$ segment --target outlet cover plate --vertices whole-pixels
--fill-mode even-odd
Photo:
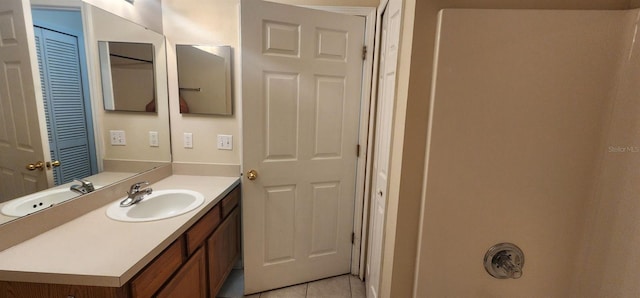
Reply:
[[[110,142],[112,146],[125,146],[126,144],[126,136],[124,131],[120,130],[110,130]]]

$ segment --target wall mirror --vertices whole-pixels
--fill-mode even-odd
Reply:
[[[231,72],[231,47],[227,46],[208,46],[176,45],[176,50],[178,74],[178,79],[180,99],[180,113],[185,114],[228,115],[232,115]]]
[[[156,112],[155,76],[154,71],[155,66],[154,59],[154,49],[153,44],[147,43],[143,43],[98,41],[104,105],[105,110],[114,111]]]
[[[3,44],[0,48],[0,62],[11,67],[0,73],[0,145],[0,197],[0,210],[9,205],[29,208],[10,214],[0,213],[0,225],[9,222],[80,196],[77,192],[68,191],[74,178],[87,178],[98,187],[105,186],[161,165],[171,164],[165,43],[164,36],[79,0],[54,1],[50,0],[32,0],[30,9],[28,0],[2,0],[3,16],[9,13],[14,14],[0,24],[12,26],[10,31],[3,30]],[[105,112],[103,108],[98,41],[104,40],[127,43],[151,44],[153,49],[156,113]],[[126,144],[111,145],[110,134],[113,130],[126,133]],[[150,132],[157,135],[155,144],[149,143]],[[7,31],[14,36],[6,36]]]

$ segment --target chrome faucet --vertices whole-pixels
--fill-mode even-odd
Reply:
[[[120,202],[120,207],[128,207],[137,203],[141,201],[145,195],[152,193],[152,189],[148,188],[140,189],[144,185],[149,185],[149,182],[144,181],[142,182],[138,182],[131,185],[130,190],[127,192],[128,196],[124,200]]]
[[[70,187],[70,190],[77,193],[82,194],[86,194],[94,191],[95,190],[94,186],[91,181],[79,179],[74,179],[74,181],[76,181],[80,182],[80,185],[75,184]]]

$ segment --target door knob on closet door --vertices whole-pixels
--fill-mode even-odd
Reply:
[[[61,162],[57,160],[54,160],[50,162],[46,162],[46,168],[49,169],[53,168],[58,167],[61,165]]]
[[[247,174],[247,178],[252,181],[256,179],[258,175],[257,171],[252,169],[253,170],[250,170]]]

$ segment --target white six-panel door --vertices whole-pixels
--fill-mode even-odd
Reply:
[[[0,158],[0,202],[47,188],[52,180],[51,172],[45,169],[32,171],[26,170],[26,165],[50,161],[45,156],[49,146],[43,141],[42,136],[46,136],[46,125],[41,125],[44,121],[44,108],[41,97],[38,101],[36,94],[40,92],[39,85],[35,86],[34,74],[38,75],[37,62],[34,54],[33,61],[30,53],[35,53],[35,43],[33,34],[29,1],[23,0],[1,0],[0,5]]]
[[[243,202],[245,293],[254,293],[350,272],[356,172],[356,150],[359,126],[364,18],[344,15],[255,0],[243,0],[241,5],[243,129]],[[256,180],[249,180],[247,173],[251,170],[258,172]]]

